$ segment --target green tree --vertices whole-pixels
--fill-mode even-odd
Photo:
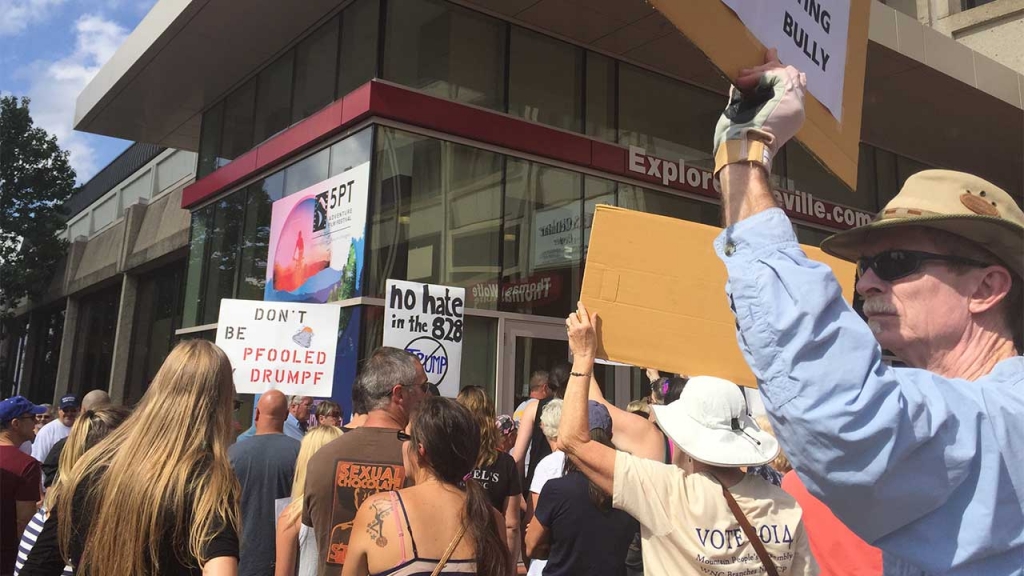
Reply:
[[[20,301],[26,297],[33,299],[41,295],[51,281],[56,266],[67,251],[67,241],[56,235],[65,228],[66,218],[63,205],[73,194],[76,175],[68,160],[68,153],[59,147],[55,137],[34,125],[30,115],[28,99],[5,96],[0,99],[0,319],[9,319]]]

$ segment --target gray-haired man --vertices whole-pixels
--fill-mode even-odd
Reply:
[[[373,352],[366,361],[354,385],[353,395],[364,401],[368,414],[364,424],[321,448],[308,462],[302,524],[314,527],[320,556],[319,575],[324,576],[339,576],[345,561],[348,543],[356,511],[366,498],[378,492],[402,489],[405,479],[401,444],[396,433],[406,428],[412,414],[429,392],[427,377],[418,358],[403,350],[383,346]]]

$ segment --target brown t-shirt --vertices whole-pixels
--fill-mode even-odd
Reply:
[[[347,433],[318,450],[308,462],[303,509],[303,523],[314,528],[320,557],[319,576],[340,576],[347,552],[348,544],[354,518],[359,507],[367,498],[379,492],[397,490],[405,486],[405,471],[402,458],[402,445],[393,429],[360,427]]]

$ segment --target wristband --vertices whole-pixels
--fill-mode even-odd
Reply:
[[[570,372],[570,376],[573,377],[581,377],[586,378],[590,376],[590,373]]]
[[[714,173],[716,174],[729,164],[744,162],[751,162],[764,168],[767,174],[771,175],[771,168],[773,157],[770,146],[759,140],[748,138],[740,140],[728,140],[723,143],[716,152]]]

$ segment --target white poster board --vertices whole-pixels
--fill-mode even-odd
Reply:
[[[287,395],[300,395],[316,397],[331,397],[332,391],[341,307],[331,305],[222,299],[215,343],[223,349],[231,361],[236,392],[259,394],[276,389]]]
[[[383,345],[407,350],[419,358],[430,382],[437,385],[442,395],[448,397],[456,397],[460,388],[462,346],[465,330],[464,318],[465,298],[465,289],[389,279],[386,284]]]
[[[777,48],[781,63],[795,67],[806,74],[808,89],[831,113],[837,120],[841,122],[850,14],[850,0],[801,0],[785,2],[762,0],[721,0],[733,10],[744,24],[764,46]]]

